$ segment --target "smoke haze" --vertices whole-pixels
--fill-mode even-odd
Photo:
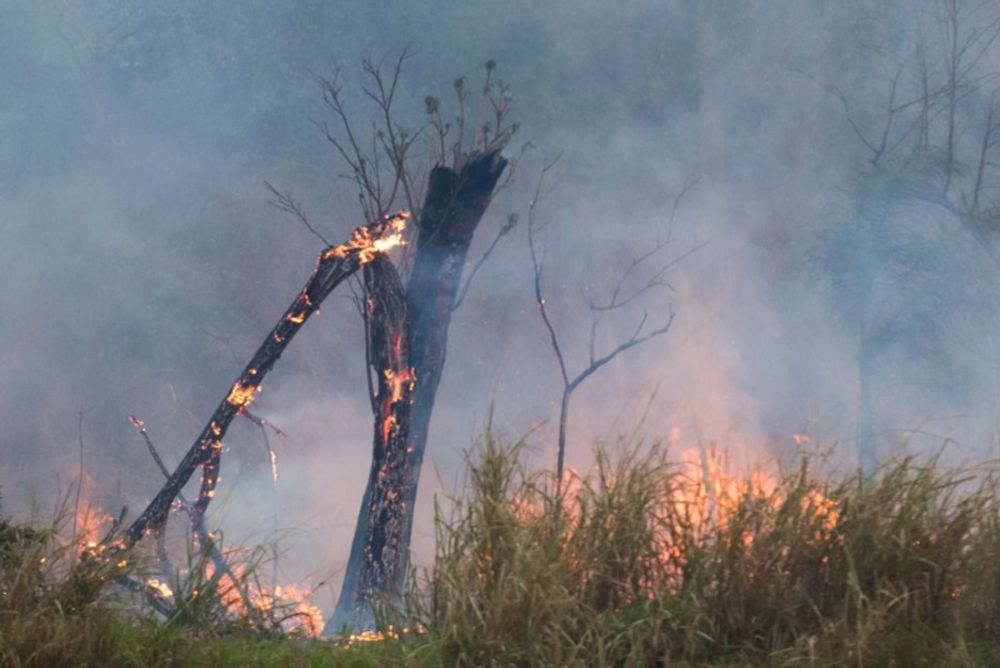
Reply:
[[[994,448],[997,378],[995,241],[967,234],[958,217],[918,193],[912,206],[878,209],[879,228],[913,241],[912,225],[928,231],[913,275],[876,274],[866,295],[839,291],[843,276],[866,271],[864,242],[851,246],[850,262],[830,258],[838,230],[868,216],[870,153],[854,132],[833,87],[848,97],[856,124],[877,129],[895,64],[910,57],[920,15],[932,26],[941,3],[863,0],[715,3],[680,0],[509,2],[193,2],[0,2],[0,341],[0,473],[5,511],[22,513],[34,499],[49,508],[52,488],[66,490],[77,470],[80,413],[85,470],[94,478],[95,500],[112,513],[124,504],[137,513],[159,486],[159,475],[126,417],[142,417],[169,467],[178,461],[259,342],[307,278],[322,244],[303,227],[269,205],[264,180],[295,197],[328,239],[337,242],[362,221],[354,186],[313,121],[332,121],[314,77],[338,67],[358,128],[371,124],[360,60],[392,58],[409,42],[416,48],[403,73],[398,109],[411,127],[423,123],[424,96],[435,95],[451,110],[453,80],[465,74],[475,87],[491,57],[511,89],[519,131],[507,154],[522,154],[513,183],[493,201],[472,252],[478,258],[511,212],[523,220],[479,273],[450,329],[449,357],[436,406],[415,528],[416,550],[425,555],[431,540],[430,511],[433,494],[454,491],[460,464],[492,403],[497,426],[515,435],[534,428],[535,463],[552,467],[560,380],[533,298],[524,218],[539,172],[548,159],[562,153],[537,209],[545,250],[544,287],[572,371],[586,365],[590,301],[606,299],[616,277],[665,228],[684,183],[698,179],[680,202],[665,262],[695,250],[668,271],[666,286],[602,324],[597,347],[604,351],[629,336],[645,309],[651,325],[677,314],[670,333],[614,361],[578,391],[570,424],[570,465],[586,468],[592,443],[640,427],[647,440],[674,438],[680,448],[715,442],[741,460],[795,453],[794,433],[833,445],[841,462],[854,464],[859,417],[857,316],[893,334],[875,368],[875,427],[881,456],[901,447],[925,451],[949,437],[956,456],[986,457]],[[342,291],[304,329],[266,381],[253,410],[288,433],[272,437],[280,476],[274,491],[259,431],[247,421],[230,430],[213,520],[232,542],[265,543],[279,536],[283,578],[331,585],[316,601],[330,609],[367,476],[371,436],[361,323],[348,292]],[[958,122],[962,154],[974,156],[985,84]],[[1000,73],[1000,48],[991,46],[976,66]],[[892,263],[873,253],[878,272]],[[922,327],[940,319],[933,338]]]

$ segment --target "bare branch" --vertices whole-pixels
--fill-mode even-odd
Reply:
[[[664,324],[654,330],[641,334],[648,316],[644,314],[631,337],[603,356],[591,362],[570,384],[570,391],[575,390],[585,380],[595,372],[621,354],[652,339],[667,333],[673,324],[675,314],[671,308],[668,318]]]
[[[544,166],[539,177],[534,195],[529,204],[528,213],[528,240],[534,275],[534,285],[535,299],[539,312],[548,332],[551,346],[557,359],[564,385],[568,386],[570,382],[564,358],[555,329],[548,315],[545,305],[541,282],[541,263],[536,247],[535,240],[536,222],[535,213],[545,177],[561,157],[557,157]]]
[[[688,177],[673,201],[667,227],[667,233],[664,238],[658,232],[655,242],[647,251],[632,259],[616,283],[607,302],[603,304],[594,303],[590,305],[591,310],[597,314],[622,308],[631,303],[653,288],[660,287],[672,288],[664,277],[669,269],[704,246],[706,242],[698,244],[681,255],[667,262],[651,274],[644,284],[625,297],[621,296],[629,278],[650,260],[671,244],[676,216],[683,199],[700,180],[700,177]],[[592,329],[596,329],[596,324]]]
[[[452,310],[457,310],[463,302],[476,275],[494,251],[501,239],[513,230],[516,226],[518,222],[518,218],[516,214],[510,214],[505,224],[500,229],[490,245],[480,258],[475,262],[458,294]]]
[[[558,363],[563,385],[560,409],[556,474],[556,500],[555,511],[558,518],[561,507],[569,409],[573,393],[590,377],[621,354],[668,332],[674,320],[673,309],[665,322],[651,331],[645,331],[648,315],[644,312],[631,335],[602,356],[596,354],[597,330],[603,315],[608,312],[621,309],[654,287],[669,285],[664,278],[665,271],[678,260],[667,263],[653,274],[643,285],[625,297],[621,296],[627,279],[648,261],[668,245],[672,236],[672,227],[680,201],[698,179],[688,179],[675,199],[665,239],[658,234],[656,242],[650,249],[633,259],[617,281],[606,304],[592,304],[588,364],[571,379],[557,332],[547,310],[542,285],[542,264],[535,237],[538,226],[535,214],[547,173],[555,165],[554,160],[543,168],[528,208],[528,242],[534,277],[534,293],[540,316],[549,336],[549,343]]]
[[[994,119],[996,108],[997,96],[1000,89],[994,91],[991,97],[985,121],[985,126],[980,144],[980,148],[975,181],[971,203],[968,208],[968,214],[975,218],[980,210],[980,199],[985,187],[984,179],[987,168],[991,163],[989,159],[990,150],[996,142],[994,135],[997,129]]]
[[[312,225],[299,204],[290,195],[280,192],[270,182],[266,181],[264,183],[266,189],[273,195],[274,199],[268,201],[269,204],[282,211],[293,216],[300,222],[315,236],[327,246],[334,245],[317,230]]]
[[[287,433],[265,418],[259,417],[245,408],[239,413],[245,418],[258,427],[263,430],[269,430],[277,436],[284,439],[288,437]]]

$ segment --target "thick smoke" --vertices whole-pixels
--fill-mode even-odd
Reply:
[[[934,2],[798,2],[700,3],[689,0],[510,2],[149,2],[105,0],[84,5],[52,1],[0,4],[0,255],[5,279],[0,287],[0,425],[0,474],[5,510],[24,513],[33,499],[47,510],[75,473],[82,435],[84,464],[103,507],[140,509],[160,482],[127,416],[143,418],[169,466],[180,457],[244,362],[310,272],[320,244],[304,227],[267,205],[266,180],[295,197],[328,238],[337,239],[363,220],[344,167],[312,122],[330,120],[315,79],[337,66],[359,128],[368,128],[361,59],[391,57],[413,42],[398,98],[404,120],[419,125],[426,94],[450,104],[453,79],[466,74],[474,88],[487,58],[510,85],[522,129],[508,152],[523,152],[514,183],[495,200],[474,251],[481,252],[510,212],[522,220],[477,278],[451,329],[449,359],[437,404],[415,531],[418,553],[428,554],[432,495],[453,491],[461,461],[492,404],[500,428],[517,435],[535,427],[535,463],[552,467],[560,381],[533,299],[523,218],[542,164],[562,152],[536,214],[544,222],[544,286],[572,371],[587,363],[588,302],[605,297],[616,276],[665,226],[684,182],[698,178],[679,206],[666,262],[695,248],[638,307],[609,318],[597,341],[603,350],[628,336],[644,309],[656,324],[673,308],[677,318],[670,334],[619,358],[579,391],[571,418],[569,463],[585,469],[593,440],[611,441],[636,427],[647,440],[673,438],[679,448],[716,443],[741,461],[795,452],[794,433],[839,446],[838,457],[852,464],[858,431],[857,347],[848,303],[838,296],[821,249],[833,230],[860,215],[859,179],[871,165],[831,86],[850,94],[862,123],[876,123],[888,81],[871,48],[900,59],[913,42],[915,14],[937,10]],[[281,541],[283,578],[328,583],[335,591],[367,473],[371,420],[367,405],[361,325],[349,294],[335,295],[282,359],[253,408],[289,435],[272,435],[280,477],[273,495],[260,432],[247,421],[231,432],[213,518],[232,543]],[[901,346],[880,358],[877,410],[881,454],[900,444],[922,449],[953,437],[962,455],[983,456],[992,448],[998,351],[986,309],[947,320],[935,352]],[[988,304],[997,275],[982,244],[957,241],[940,252],[968,268],[960,282]],[[937,240],[965,235],[956,218],[927,203],[884,216],[903,231],[913,221],[932,220]],[[877,293],[878,303],[907,311],[907,292],[890,286]],[[920,295],[959,281],[927,275],[909,284]],[[950,318],[942,304],[922,304],[928,318]],[[974,142],[971,120],[961,141]],[[982,63],[998,63],[994,47]]]

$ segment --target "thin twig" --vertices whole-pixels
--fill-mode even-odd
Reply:
[[[476,275],[489,258],[499,243],[501,239],[513,230],[516,226],[518,222],[518,218],[516,214],[512,214],[508,216],[507,222],[500,229],[490,245],[480,258],[475,262],[460,290],[452,309],[457,310],[463,302]]]
[[[332,245],[311,223],[299,204],[290,195],[280,192],[268,181],[264,181],[264,185],[275,198],[267,203],[280,210],[293,216],[300,222],[327,247]]]

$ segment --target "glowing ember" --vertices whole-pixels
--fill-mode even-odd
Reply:
[[[240,407],[245,407],[252,403],[259,388],[252,385],[244,385],[241,381],[237,381],[226,400],[231,404]]]
[[[398,373],[390,369],[386,369],[384,373],[387,384],[390,390],[390,403],[396,403],[402,399],[404,390],[407,386],[415,381],[415,375],[411,369],[406,369]]]
[[[426,632],[426,629],[420,625],[413,629],[406,627],[397,630],[393,625],[388,625],[385,631],[366,630],[359,633],[350,635],[345,638],[342,645],[345,649],[349,649],[356,644],[365,643],[379,642],[387,640],[396,640],[403,636],[411,634],[422,634]]]
[[[397,421],[394,415],[389,414],[382,420],[382,440],[383,444],[388,442],[392,429],[397,423]]]
[[[166,583],[155,578],[151,578],[147,580],[146,584],[160,596],[167,599],[171,599],[175,596],[172,590]]]

